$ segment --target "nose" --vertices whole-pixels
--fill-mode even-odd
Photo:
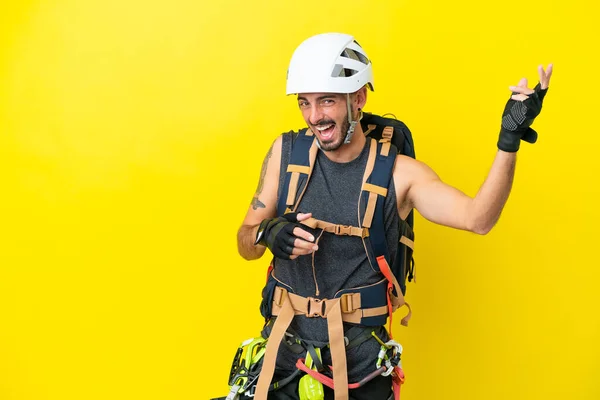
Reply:
[[[315,125],[320,121],[323,119],[324,115],[320,106],[312,104],[310,110],[309,119],[309,123],[313,125]]]

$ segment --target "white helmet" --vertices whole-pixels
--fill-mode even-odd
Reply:
[[[325,33],[308,38],[298,46],[293,54],[288,68],[286,94],[311,93],[353,93],[360,89],[367,84],[374,91],[372,65],[365,52],[354,39],[351,35],[336,33]]]

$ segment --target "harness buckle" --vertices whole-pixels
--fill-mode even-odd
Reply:
[[[307,300],[308,300],[307,304],[306,317],[312,318],[315,317],[326,317],[326,304],[325,300],[311,297],[308,297]]]
[[[274,291],[273,298],[273,303],[277,305],[278,307],[282,307],[284,301],[287,294],[286,290],[278,286],[276,286]]]
[[[335,227],[334,234],[339,235],[351,235],[351,229],[352,227],[348,225],[336,225]]]
[[[341,295],[340,300],[341,309],[342,313],[351,313],[355,311],[356,310],[354,307],[352,293],[346,293]]]
[[[379,141],[384,142],[388,142],[392,140],[394,128],[391,126],[385,126],[382,133],[382,139]]]

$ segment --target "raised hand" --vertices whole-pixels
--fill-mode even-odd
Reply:
[[[530,127],[533,122],[541,111],[544,98],[547,92],[554,65],[550,64],[545,71],[542,65],[538,66],[539,82],[533,89],[528,87],[528,82],[526,78],[522,78],[517,86],[510,86],[509,89],[514,93],[506,104],[502,118],[501,129],[498,142],[498,149],[508,152],[515,152],[519,150],[521,140],[534,144],[537,140],[537,132]]]

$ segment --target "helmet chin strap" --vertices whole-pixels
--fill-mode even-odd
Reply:
[[[351,141],[356,125],[362,118],[362,112],[359,112],[359,115],[357,120],[352,120],[352,111],[350,105],[350,97],[348,93],[347,96],[347,105],[348,117],[349,127],[344,140],[344,144],[349,144]]]
[[[343,144],[350,144],[356,125],[362,118],[363,113],[359,110],[359,115],[357,120],[352,120],[352,111],[350,105],[350,97],[347,93],[347,106],[349,127],[344,140]],[[316,140],[316,144],[319,149],[322,150],[319,140]]]

